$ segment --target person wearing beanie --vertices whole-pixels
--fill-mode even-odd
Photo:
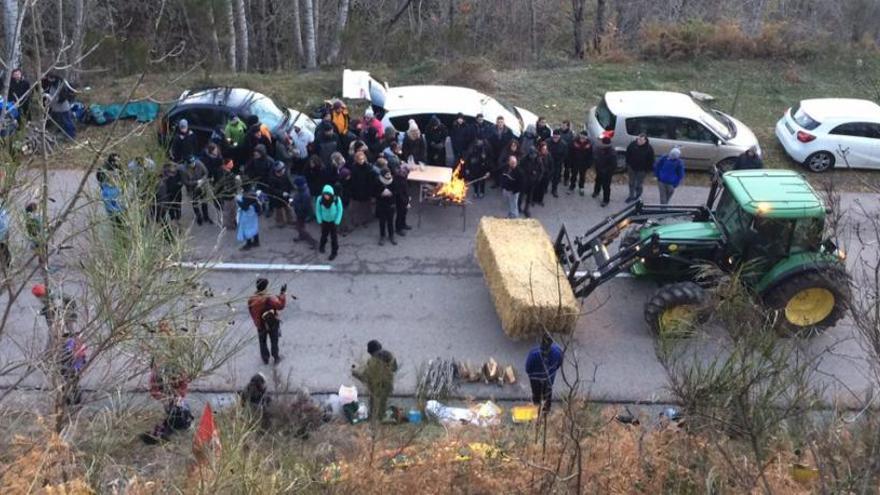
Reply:
[[[391,172],[388,168],[384,168],[380,173],[378,180],[379,185],[376,189],[375,201],[376,199],[375,214],[379,222],[380,238],[378,243],[381,247],[385,243],[386,229],[389,241],[393,245],[397,245],[394,236],[395,231],[394,227],[395,199],[392,190],[393,177]]]
[[[384,136],[385,130],[380,120],[376,118],[372,107],[368,107],[365,111],[361,124],[362,124],[362,135],[367,130],[371,128],[375,130],[375,138],[381,141]]]
[[[451,165],[455,167],[458,161],[464,157],[464,154],[476,138],[476,129],[473,124],[466,122],[464,115],[459,112],[452,124],[449,134],[454,158]]]
[[[552,340],[553,339],[546,333],[542,338],[540,345],[532,349],[528,354],[525,365],[525,369],[528,376],[532,393],[532,403],[539,407],[542,415],[548,414],[551,408],[552,394],[552,389],[558,369],[562,366],[564,354],[562,348]]]
[[[522,156],[527,156],[536,146],[539,139],[535,124],[528,124],[524,133],[520,137],[520,148]]]
[[[341,200],[334,191],[333,185],[328,184],[323,187],[321,196],[316,199],[315,206],[315,215],[316,221],[321,227],[321,234],[319,246],[319,252],[324,254],[328,237],[330,237],[331,245],[331,253],[329,257],[331,261],[335,259],[338,253],[338,242],[337,231],[343,217],[343,205]]]
[[[366,387],[370,396],[369,417],[371,421],[381,421],[386,411],[388,399],[393,392],[394,376],[398,369],[398,364],[393,354],[384,348],[378,340],[370,340],[367,345],[367,351],[369,356],[364,364],[359,367],[352,365],[352,376],[362,382]]]
[[[409,126],[403,141],[401,149],[402,153],[402,161],[409,161],[411,158],[413,163],[425,163],[427,160],[427,144],[426,139],[422,134],[418,126],[414,120],[410,119]]]
[[[202,162],[194,158],[180,167],[180,171],[181,179],[190,198],[197,225],[201,226],[205,221],[209,224],[214,224],[209,215],[207,196],[208,198],[208,193],[209,183],[208,170]]]
[[[643,183],[646,176],[652,169],[655,159],[655,154],[646,134],[642,132],[636,139],[628,145],[626,152],[626,163],[628,168],[629,182],[629,194],[626,201],[630,202],[638,200],[642,196],[643,190]]]
[[[593,165],[593,147],[588,135],[587,131],[581,131],[572,143],[569,149],[566,164],[566,168],[570,173],[570,180],[567,194],[573,194],[576,184],[580,195],[584,196],[584,189],[587,170]]]
[[[281,321],[278,315],[286,306],[286,298],[287,285],[283,283],[277,295],[272,295],[267,292],[269,281],[264,278],[257,278],[256,283],[256,292],[247,300],[248,310],[258,333],[260,353],[263,363],[268,365],[270,356],[274,358],[274,362],[277,366],[281,359],[279,352],[280,327]],[[268,339],[271,344],[271,353],[267,343]]]
[[[605,135],[601,140],[596,152],[596,175],[594,189],[592,197],[597,198],[601,191],[602,195],[601,207],[608,206],[610,199],[610,188],[613,175],[617,167],[617,154],[611,144],[611,139]]]
[[[654,165],[654,174],[658,181],[658,186],[660,198],[660,203],[664,205],[669,204],[672,195],[683,179],[685,174],[684,163],[681,157],[681,151],[678,147],[674,147],[668,154],[660,157]]]
[[[181,119],[177,125],[177,131],[170,145],[169,152],[171,160],[178,164],[183,164],[189,162],[195,155],[198,150],[197,140],[195,135],[189,128],[187,119]]]

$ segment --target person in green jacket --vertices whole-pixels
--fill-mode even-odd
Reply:
[[[240,165],[245,158],[244,153],[244,146],[247,128],[246,124],[237,116],[233,116],[225,127],[224,132],[227,142],[226,152],[227,158],[232,158],[236,165]]]
[[[316,220],[321,228],[321,234],[319,246],[319,252],[324,253],[328,237],[330,237],[331,245],[331,253],[328,260],[334,260],[338,252],[338,243],[337,230],[343,216],[343,207],[341,199],[336,195],[332,186],[328,184],[324,186],[321,196],[316,199],[315,208],[315,214]]]

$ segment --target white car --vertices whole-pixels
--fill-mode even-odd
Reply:
[[[790,157],[814,172],[823,172],[835,167],[860,168],[880,168],[880,106],[871,101],[855,99],[828,98],[803,100],[785,112],[784,116],[777,123],[775,132],[778,139]]]
[[[690,94],[661,91],[621,91],[606,93],[596,106],[588,111],[586,124],[590,137],[596,142],[604,136],[609,136],[618,155],[618,161],[621,166],[622,156],[629,144],[641,133],[646,133],[657,156],[668,153],[673,147],[680,147],[685,167],[696,169],[711,169],[714,165],[725,171],[733,166],[738,156],[753,146],[761,153],[757,139],[752,131],[740,121],[707,105],[713,98],[708,95],[694,92]]]
[[[343,97],[351,99],[365,99],[369,101],[377,115],[381,115],[383,126],[391,126],[400,131],[407,131],[409,119],[414,119],[419,127],[424,131],[431,116],[436,115],[448,129],[458,113],[462,113],[469,121],[473,121],[477,114],[483,114],[485,121],[493,124],[498,116],[503,116],[506,124],[515,136],[519,137],[528,125],[537,123],[537,116],[530,111],[504,103],[497,99],[472,89],[452,86],[422,85],[390,87],[373,79],[368,72],[345,69],[343,75]]]

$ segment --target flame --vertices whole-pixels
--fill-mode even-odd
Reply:
[[[464,203],[467,196],[468,185],[463,176],[463,169],[464,161],[460,160],[452,173],[452,177],[451,181],[438,187],[434,192],[434,197],[445,199],[452,202],[459,203]]]

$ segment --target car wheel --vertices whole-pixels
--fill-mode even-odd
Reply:
[[[835,158],[832,153],[825,151],[820,151],[812,154],[805,160],[804,164],[810,171],[818,173],[824,172],[832,168],[835,163]]]

